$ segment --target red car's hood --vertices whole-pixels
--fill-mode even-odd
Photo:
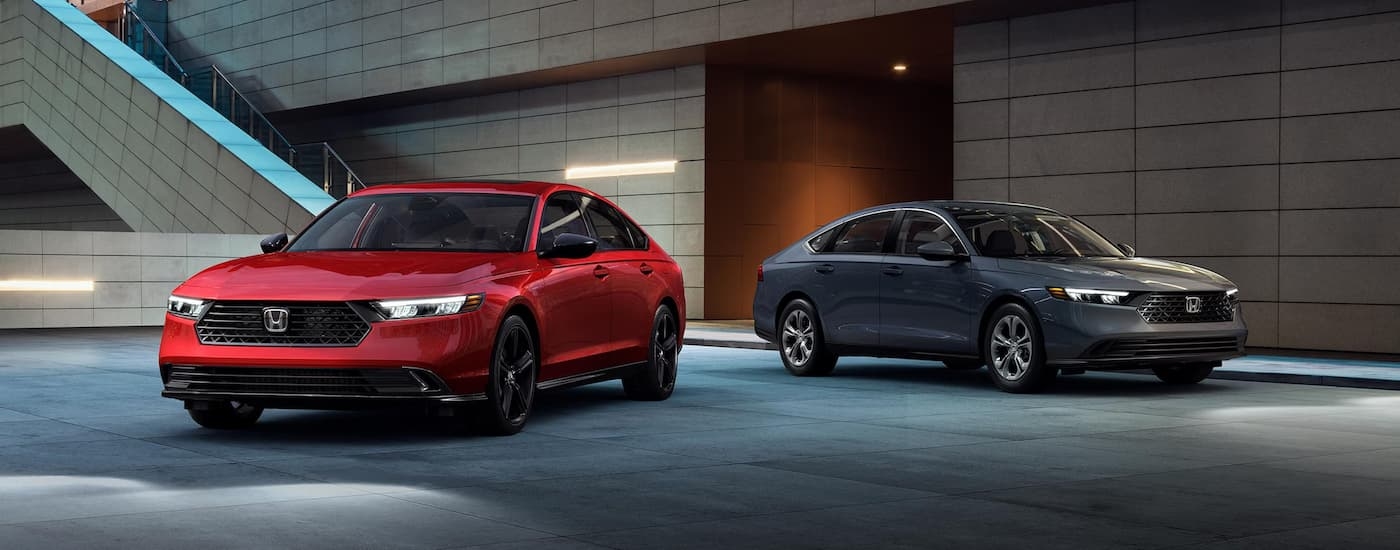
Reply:
[[[475,280],[502,275],[527,269],[526,259],[533,259],[532,255],[516,253],[494,253],[387,251],[371,252],[327,251],[266,254],[237,259],[214,266],[192,277],[176,289],[176,293],[198,298],[233,300],[293,299],[298,300],[354,300],[419,297],[432,295],[468,292],[467,285]]]

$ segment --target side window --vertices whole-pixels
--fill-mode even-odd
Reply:
[[[906,214],[899,228],[896,253],[903,255],[916,255],[918,247],[929,242],[941,241],[950,244],[956,252],[966,253],[965,249],[950,226],[937,216],[926,212],[910,210]]]
[[[879,253],[883,251],[885,239],[894,217],[894,211],[872,215],[848,222],[837,232],[834,243],[831,248],[831,252],[836,253],[858,254],[865,253]]]
[[[814,252],[820,253],[825,251],[825,247],[829,243],[831,238],[839,228],[833,228],[827,230],[808,240],[808,247]]]
[[[587,226],[579,209],[577,202],[572,193],[559,193],[551,196],[545,204],[542,217],[537,248],[545,248],[551,246],[555,238],[564,233],[573,233],[583,235],[589,235]]]
[[[601,249],[639,249],[646,248],[646,240],[640,229],[633,225],[618,211],[610,206],[589,197],[581,197],[589,221],[592,225]]]

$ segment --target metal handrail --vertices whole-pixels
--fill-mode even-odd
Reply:
[[[364,189],[365,186],[363,182],[358,176],[328,142],[320,142],[324,146],[328,156],[344,167],[346,174],[346,194],[348,195],[359,189]],[[329,177],[325,184],[325,189],[328,193],[331,191]],[[329,168],[327,171],[329,175]]]
[[[162,64],[157,64],[166,74],[184,86],[188,78],[188,74],[178,62],[173,55],[145,21],[136,14],[132,5],[128,2],[123,9],[122,28],[122,38],[124,42],[154,64],[156,63],[150,54],[152,44],[161,54]],[[138,41],[138,35],[143,39]]]
[[[241,93],[228,76],[212,64],[194,74],[187,73],[146,22],[135,12],[134,5],[129,2],[125,5],[119,32],[123,41],[134,50],[162,68],[166,74],[200,97],[194,77],[208,74],[210,81],[207,98],[202,97],[215,111],[245,131],[248,135],[310,179],[319,170],[321,189],[333,196],[344,196],[366,187],[364,183],[327,141],[293,145],[245,95]],[[320,148],[320,167],[313,169],[300,166],[298,156],[307,156],[301,151],[310,148]],[[339,175],[344,172],[344,195],[339,195]],[[246,127],[239,123],[241,115],[247,115]],[[160,54],[162,63],[156,63],[155,54]]]
[[[267,140],[263,145],[276,154],[279,145],[287,152],[285,159],[290,165],[295,162],[295,147],[234,85],[227,75],[212,64],[206,68],[210,75],[210,95],[207,101],[217,112],[236,124],[240,105],[249,117],[247,128],[242,129],[256,139],[265,134]],[[229,97],[228,112],[220,110],[219,100],[221,95]],[[222,87],[224,94],[219,93]]]

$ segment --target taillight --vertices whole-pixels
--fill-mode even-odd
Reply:
[[[757,282],[764,282],[764,273],[763,266],[764,265],[760,264],[757,269]]]

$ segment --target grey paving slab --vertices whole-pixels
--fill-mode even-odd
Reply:
[[[949,445],[959,445],[996,441],[990,438],[843,422],[822,423],[694,432],[679,434],[609,438],[599,440],[631,447],[701,457],[730,462],[744,462],[904,449],[927,448]]]
[[[0,447],[0,472],[24,475],[45,475],[92,474],[134,469],[220,463],[228,461],[219,458],[144,441],[127,439],[39,444],[8,447]]]
[[[1388,516],[1303,529],[1293,530],[1199,545],[1188,547],[1194,550],[1330,550],[1340,548],[1359,550],[1392,550],[1400,538],[1400,516]]]
[[[0,527],[0,538],[19,548],[105,548],[180,549],[196,547],[227,548],[437,548],[547,537],[542,533],[378,495],[363,495],[167,512],[134,514]]]
[[[711,520],[715,519],[930,497],[927,492],[766,469],[747,465],[720,466],[534,482],[497,484],[445,491],[398,494],[399,498],[561,535],[569,535]],[[604,500],[597,495],[610,495]]]
[[[1287,428],[1249,423],[1226,423],[1056,438],[1063,444],[1090,448],[1140,453],[1154,456],[1186,458],[1229,464],[1308,457],[1328,454],[1386,449],[1400,446],[1400,439],[1376,435],[1297,428]]]
[[[1017,410],[1005,410],[995,413],[982,412],[958,414],[916,416],[871,420],[866,422],[873,424],[1014,440],[1117,432],[1198,424],[1204,421],[1132,413],[1101,411],[1061,407],[1045,407]]]
[[[14,524],[142,513],[225,507],[256,503],[301,500],[367,494],[365,488],[318,482],[252,465],[219,464],[149,468],[88,475],[26,475],[5,477],[0,486],[0,524]]]
[[[0,422],[0,447],[23,445],[53,443],[61,443],[123,439],[120,435],[53,420],[30,420],[21,421]]]
[[[373,453],[348,456],[320,457],[255,462],[261,467],[330,482],[385,485],[380,489],[394,492],[421,489],[462,487],[512,481],[530,481],[715,465],[717,461],[577,440],[535,440],[518,444],[503,444],[414,451]]]
[[[1283,470],[1257,465],[1240,465],[1136,476],[1132,478],[1076,482],[1047,487],[1022,488],[983,494],[982,498],[1107,517],[1143,524],[1158,525],[1227,536],[1246,536],[1400,514],[1400,482]]]
[[[894,486],[920,489],[945,494],[960,494],[1073,481],[1192,469],[1215,465],[1210,462],[1186,458],[1160,457],[1134,453],[1072,446],[1052,441],[1018,441],[872,453],[864,453],[755,463],[765,467]]]
[[[1024,548],[1081,550],[1091,548],[1162,548],[1213,540],[1212,536],[1168,528],[1131,523],[1040,508],[960,498],[944,497],[823,510],[576,536],[576,538],[620,549],[668,548],[673,549],[730,548],[734,549],[921,548],[985,548],[1015,550]]]

